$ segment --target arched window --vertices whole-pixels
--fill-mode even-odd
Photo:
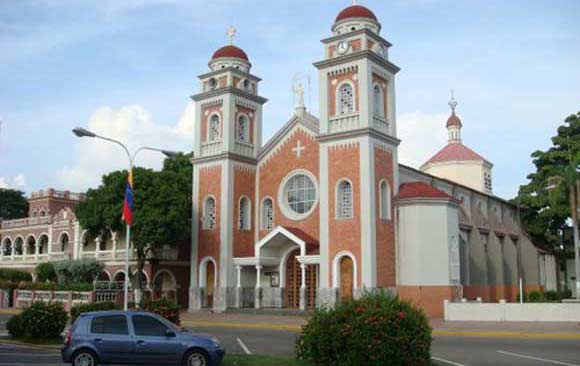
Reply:
[[[216,226],[216,203],[214,197],[207,197],[204,203],[204,215],[203,228],[209,230],[213,230]]]
[[[273,228],[273,203],[272,199],[268,198],[263,201],[262,208],[262,229],[265,230],[272,230]]]
[[[390,188],[387,182],[383,180],[380,184],[380,218],[384,220],[390,220],[391,216],[391,211],[390,192]]]
[[[250,221],[251,215],[251,208],[249,199],[246,197],[242,197],[239,202],[239,222],[238,224],[239,230],[250,230],[251,220]]]
[[[354,112],[354,93],[352,85],[348,83],[345,83],[340,86],[339,91],[339,115],[349,114]]]
[[[374,115],[380,117],[384,117],[383,95],[382,89],[379,85],[375,85],[373,91],[373,97],[374,101],[373,103],[374,111]]]
[[[249,142],[249,125],[248,121],[246,117],[242,115],[243,116],[239,116],[237,126],[237,137],[238,141],[245,142]]]
[[[220,124],[220,120],[218,115],[213,115],[210,117],[209,128],[208,137],[208,141],[218,141],[220,138],[221,131]]]
[[[10,256],[12,253],[12,244],[10,239],[6,239],[4,242],[2,248],[4,257],[5,256]]]
[[[337,188],[337,202],[336,207],[337,211],[337,218],[352,218],[353,214],[353,197],[352,186],[350,182],[344,180],[339,182]]]
[[[69,242],[69,237],[67,233],[63,233],[61,237],[60,238],[60,251],[63,252],[68,252]]]

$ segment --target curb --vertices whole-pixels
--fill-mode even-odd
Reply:
[[[465,336],[487,338],[504,338],[527,339],[580,339],[580,333],[564,333],[510,332],[484,331],[461,331],[435,330],[431,333],[435,336]],[[302,326],[293,325],[275,324],[242,323],[224,322],[185,321],[184,321],[182,321],[182,325],[186,326],[232,328],[245,329],[254,329],[277,330],[297,332],[301,331]]]

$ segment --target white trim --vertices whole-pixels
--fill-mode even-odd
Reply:
[[[294,245],[287,249],[287,250],[282,256],[280,260],[279,267],[279,287],[284,288],[286,287],[286,276],[285,278],[286,272],[286,263],[290,254],[294,252],[297,249],[295,245]],[[299,247],[298,247],[299,250],[301,248]]]
[[[218,288],[218,278],[217,274],[218,270],[217,264],[214,258],[210,256],[206,256],[200,261],[199,270],[199,287],[203,287],[203,288],[207,287],[207,263],[211,261],[213,263],[214,267],[214,288]]]
[[[334,193],[335,201],[335,220],[349,220],[354,218],[354,187],[352,181],[348,178],[344,177],[338,179],[335,185]],[[344,217],[339,215],[339,207],[341,206],[339,203],[339,185],[344,182],[346,182],[350,185],[351,191],[351,203],[350,216]]]
[[[392,218],[392,199],[391,188],[386,178],[382,178],[379,182],[379,215],[380,219],[386,221],[390,221]],[[383,212],[382,187],[383,184],[385,184],[387,188],[387,193],[386,202],[387,210],[386,217],[383,216]]]
[[[157,271],[153,277],[153,280],[151,284],[152,285],[152,289],[155,289],[155,281],[160,274],[164,273],[168,274],[171,278],[173,283],[173,287],[167,290],[176,290],[178,287],[176,278],[172,271],[171,271],[167,269],[162,269],[158,271]]]
[[[303,169],[295,169],[287,174],[282,180],[278,188],[278,203],[281,211],[285,217],[291,220],[296,221],[304,220],[314,212],[318,204],[319,198],[319,187],[318,182],[315,176],[310,171]],[[286,198],[286,186],[290,180],[297,175],[306,175],[312,182],[314,186],[315,192],[314,202],[312,206],[308,211],[303,214],[300,214],[292,210],[288,205]]]
[[[351,252],[347,250],[342,251],[337,253],[333,259],[333,277],[332,282],[334,288],[340,288],[340,260],[346,256],[350,257],[353,262],[353,282],[354,280],[353,288],[356,289],[358,288],[358,269],[357,262],[355,257]]]
[[[296,244],[299,245],[301,254],[299,255],[303,256],[306,255],[306,243],[301,239],[296,236],[283,227],[282,226],[278,226],[274,229],[258,242],[255,245],[255,250],[256,256],[259,261],[260,253],[260,249],[264,246],[273,238],[277,235],[281,234],[285,236]]]
[[[320,191],[319,238],[321,263],[319,273],[319,287],[324,288],[328,288],[330,284],[329,281],[330,277],[329,275],[330,271],[329,266],[330,261],[329,252],[329,183],[328,160],[328,144],[323,142],[320,146],[319,151]],[[321,115],[327,114],[321,110]]]
[[[105,273],[108,277],[110,283],[113,279],[113,277],[111,277],[111,275],[109,271],[105,269],[104,268],[101,272],[95,276],[95,281],[101,274],[101,273]]]

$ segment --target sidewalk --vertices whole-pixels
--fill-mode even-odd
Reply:
[[[564,339],[580,339],[580,327],[579,323],[517,322],[446,322],[441,319],[431,319],[434,336],[472,336],[498,338],[541,338]],[[253,314],[242,312],[214,313],[210,312],[183,312],[181,315],[182,325],[190,327],[221,327],[278,330],[300,332],[302,325],[306,324],[306,316],[298,315]]]

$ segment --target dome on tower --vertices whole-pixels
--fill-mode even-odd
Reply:
[[[342,10],[337,16],[335,22],[338,22],[346,19],[355,18],[368,18],[378,22],[376,15],[369,9],[363,6],[357,5],[352,5]]]
[[[232,45],[227,45],[215,51],[212,57],[212,61],[221,58],[238,58],[247,61],[249,61],[247,54],[240,48],[236,46]]]
[[[451,115],[448,119],[446,125],[447,128],[454,126],[462,127],[462,123],[460,119],[455,113],[454,110]]]

